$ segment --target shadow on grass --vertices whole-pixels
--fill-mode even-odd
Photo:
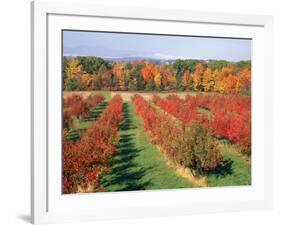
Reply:
[[[123,122],[120,126],[120,130],[122,131],[126,131],[131,129],[135,129],[136,127],[132,121],[132,119],[129,113],[128,108],[128,103],[124,103],[123,106],[123,113],[124,117]]]
[[[115,153],[111,162],[111,172],[102,179],[101,184],[107,191],[120,191],[145,190],[147,186],[152,182],[149,181],[141,181],[141,179],[144,175],[148,173],[149,168],[142,168],[137,165],[133,160],[138,156],[141,149],[136,147],[134,142],[135,138],[134,130],[135,126],[132,121],[130,114],[128,110],[128,103],[123,103],[123,109],[124,119],[122,124],[120,125],[121,135],[119,143],[117,147],[118,149],[116,153]]]
[[[108,104],[108,103],[104,101],[101,103],[91,112],[89,117],[84,120],[86,121],[95,121],[101,114],[107,106]]]
[[[229,159],[224,159],[226,160],[223,160],[221,164],[219,164],[216,168],[209,172],[208,173],[207,175],[212,175],[216,177],[225,177],[225,176],[233,174],[233,160]]]

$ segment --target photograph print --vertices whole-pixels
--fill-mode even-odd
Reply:
[[[187,188],[201,188],[251,185],[251,62],[252,40],[232,37],[214,37],[108,32],[94,31],[62,30],[62,173],[62,194],[155,190]]]

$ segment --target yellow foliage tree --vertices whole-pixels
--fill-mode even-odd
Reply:
[[[239,71],[239,74],[238,72],[237,76],[240,86],[240,92],[242,89],[247,90],[245,89],[250,89],[251,87],[251,70],[247,69],[243,69],[245,70]]]
[[[161,73],[158,71],[155,76],[154,79],[155,84],[157,88],[160,88],[161,86]]]
[[[230,67],[225,67],[220,71],[216,71],[215,69],[214,73],[215,85],[214,90],[221,93],[227,93],[229,92],[231,88],[230,89],[231,83],[232,85],[234,81],[232,73],[232,68]]]
[[[238,76],[237,75],[236,82],[235,91],[236,93],[240,93],[242,88],[242,81],[240,77]]]
[[[220,91],[221,81],[221,74],[219,70],[217,69],[216,68],[213,72],[214,84],[214,91],[218,92]]]
[[[124,88],[125,86],[126,79],[126,75],[124,69],[124,64],[120,63],[116,63],[115,65],[114,63],[113,69],[113,73],[117,80],[118,80],[120,88]]]
[[[210,68],[208,68],[204,71],[203,76],[203,85],[204,91],[209,91],[213,90],[214,84],[213,76],[212,72]]]
[[[204,68],[202,64],[200,63],[199,62],[196,66],[193,76],[193,82],[195,91],[196,90],[201,90],[202,88],[202,84],[203,78]]]
[[[185,89],[190,88],[192,82],[192,78],[190,72],[187,70],[186,70],[183,75],[182,78],[182,87]]]
[[[74,59],[72,59],[68,61],[68,64],[66,70],[66,74],[68,78],[76,77],[81,75],[82,67],[82,66],[78,64],[78,60]]]

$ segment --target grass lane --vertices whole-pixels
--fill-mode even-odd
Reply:
[[[228,164],[223,174],[218,175],[218,174],[209,175],[208,178],[208,186],[231,186],[250,185],[251,183],[251,163],[243,158],[233,150],[231,144],[227,143],[227,141],[220,141],[219,146],[224,158]]]
[[[145,133],[140,120],[136,115],[134,111],[134,105],[130,102],[123,103],[124,120],[120,128],[120,133],[121,135],[118,150],[114,156],[111,165],[112,171],[101,179],[101,184],[105,189],[105,191],[122,191],[164,189],[192,187],[192,184],[185,179],[177,176],[172,168],[168,167],[164,158],[160,152],[154,145],[150,143],[150,137]]]

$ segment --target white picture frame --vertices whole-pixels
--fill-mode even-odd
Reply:
[[[192,12],[181,10],[171,10],[144,8],[115,7],[87,4],[36,1],[32,3],[32,100],[32,176],[32,195],[31,202],[32,222],[35,224],[95,220],[176,215],[183,215],[193,213],[220,212],[246,210],[267,209],[272,208],[273,200],[273,77],[272,16],[230,14],[226,13]],[[61,52],[61,41],[60,30],[65,29],[90,30],[97,29],[117,31],[137,31],[152,33],[155,28],[155,24],[159,25],[158,33],[189,34],[196,32],[196,35],[231,37],[249,37],[253,39],[254,43],[252,55],[253,69],[253,141],[253,181],[251,187],[234,187],[179,190],[144,191],[125,193],[109,193],[62,196],[59,187],[61,164],[59,144],[54,135],[49,130],[59,133],[54,122],[60,117],[61,104],[59,96],[61,92],[60,79],[58,75],[61,65],[59,59]],[[183,26],[189,26],[189,31],[180,31]]]

